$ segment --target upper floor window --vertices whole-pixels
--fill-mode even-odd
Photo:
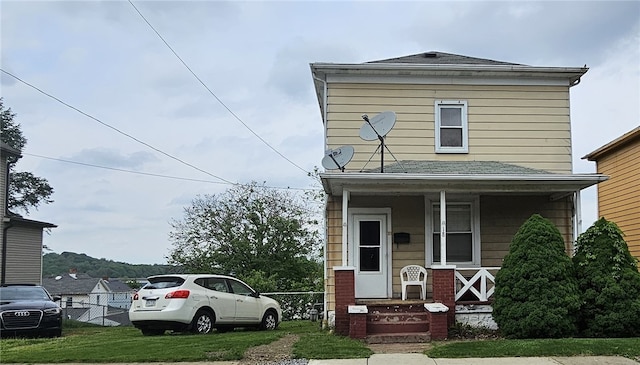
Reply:
[[[467,111],[467,102],[460,100],[436,100],[435,105],[435,149],[437,153],[468,153],[468,134]]]

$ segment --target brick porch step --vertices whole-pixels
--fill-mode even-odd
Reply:
[[[400,315],[392,313],[380,314],[367,316],[367,321],[366,325],[368,334],[399,333],[427,332],[429,329],[429,324],[426,314],[420,314]]]
[[[378,344],[401,343],[416,343],[429,342],[431,339],[429,332],[413,332],[409,333],[397,333],[375,334],[367,336],[365,340],[368,344]]]
[[[367,315],[367,334],[384,334],[407,333],[426,333],[429,329],[428,315],[424,308],[423,304],[418,305],[414,304],[402,304],[404,305],[371,306]]]

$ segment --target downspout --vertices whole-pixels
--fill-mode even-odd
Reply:
[[[7,160],[6,168],[4,200],[3,214],[2,221],[3,226],[2,247],[2,252],[1,263],[2,265],[0,273],[0,285],[6,284],[6,272],[7,250],[8,243],[7,236],[7,232],[12,226],[9,216],[8,203],[9,196],[10,174],[11,165],[15,163]]]
[[[313,74],[312,76],[314,80],[321,82],[323,86],[322,114],[324,150],[322,151],[323,155],[327,149],[327,125],[326,121],[327,111],[327,82],[324,80],[319,78]],[[327,223],[328,221],[328,213],[325,208],[325,236],[323,251],[324,251],[323,270],[324,282],[327,283],[328,279],[328,238],[329,236]],[[323,328],[325,323],[328,323],[328,302],[326,292],[325,293],[323,303]],[[326,207],[327,202],[325,198],[325,207]]]
[[[581,233],[582,229],[581,201],[581,195],[580,190],[576,190],[573,197],[574,199],[574,213],[573,215],[574,223],[572,255],[575,254],[578,235]]]
[[[2,251],[2,260],[1,258],[2,265],[1,274],[0,285],[6,284],[6,262],[7,256],[6,252],[7,248],[7,232],[12,225],[9,219],[3,219],[3,228]]]
[[[329,230],[327,222],[328,222],[328,211],[327,207],[328,199],[325,195],[325,199],[324,221],[325,223],[323,251],[323,288],[324,292],[323,297],[323,312],[322,329],[326,328],[328,324],[328,302],[326,292],[327,287],[328,283],[328,248]]]

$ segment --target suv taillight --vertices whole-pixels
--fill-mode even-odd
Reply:
[[[139,298],[138,292],[137,294],[136,292],[133,296],[133,300],[138,300]]]
[[[175,298],[185,299],[189,297],[190,291],[188,290],[178,290],[166,294],[165,297],[165,299],[177,299]]]

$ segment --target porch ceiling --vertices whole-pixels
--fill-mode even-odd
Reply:
[[[351,193],[398,195],[432,193],[442,191],[462,193],[516,193],[557,195],[581,190],[607,180],[608,176],[600,174],[500,174],[493,175],[461,174],[448,175],[444,174],[375,173],[350,172],[335,173],[321,173],[320,175],[325,192],[331,195],[340,196],[346,189]]]

